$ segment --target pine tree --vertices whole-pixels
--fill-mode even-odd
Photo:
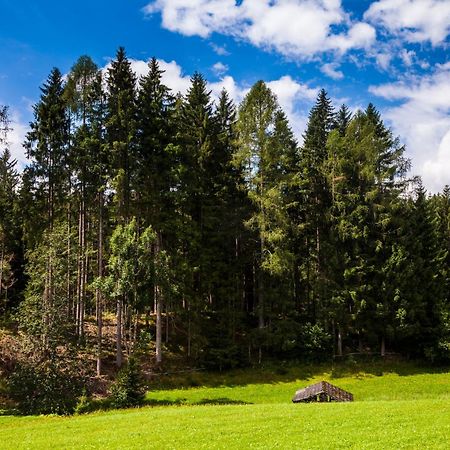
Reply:
[[[210,96],[205,80],[201,74],[195,73],[191,78],[191,85],[181,106],[180,114],[178,143],[180,150],[178,169],[180,188],[176,200],[182,215],[182,221],[178,230],[179,241],[182,248],[184,273],[180,273],[184,286],[183,299],[185,322],[187,326],[187,353],[188,357],[198,358],[200,349],[205,345],[200,340],[201,314],[207,299],[208,283],[209,251],[204,244],[205,236],[205,227],[208,227],[210,216],[206,210],[210,200],[210,176],[208,170],[215,143],[216,135],[213,112],[213,107]]]
[[[435,214],[430,201],[427,197],[425,189],[420,180],[414,190],[414,200],[410,202],[409,231],[405,246],[408,254],[406,270],[403,270],[400,282],[401,303],[397,312],[397,316],[400,323],[400,329],[403,339],[403,347],[417,356],[424,356],[433,359],[443,355],[442,350],[438,344],[439,340],[445,333],[442,312],[448,303],[448,293],[445,289],[446,268],[446,261],[447,253],[442,247]]]
[[[64,86],[61,72],[54,68],[41,89],[42,94],[40,100],[34,107],[34,122],[30,123],[31,131],[27,134],[25,145],[28,157],[31,161],[27,176],[33,202],[39,205],[40,212],[36,207],[37,217],[30,217],[32,226],[32,233],[37,244],[36,248],[40,248],[42,239],[52,240],[53,226],[61,220],[67,207],[68,201],[70,175],[68,170],[69,128],[67,105],[64,95]],[[37,262],[41,284],[37,284],[33,296],[42,295],[44,347],[48,347],[48,338],[46,330],[52,320],[52,309],[59,301],[55,287],[63,281],[59,278],[62,274],[57,266],[60,260],[56,256],[50,247],[49,250],[41,252],[46,258],[45,262],[41,259]],[[46,212],[46,217],[42,221],[42,210]],[[70,270],[66,261],[66,274]],[[35,250],[29,246],[28,252]],[[41,288],[40,294],[36,291]],[[65,298],[67,307],[67,295]],[[58,316],[54,315],[56,321]]]
[[[126,55],[124,47],[120,47],[117,52],[116,59],[112,61],[107,73],[107,103],[106,126],[106,137],[112,161],[112,171],[111,175],[116,181],[118,205],[118,215],[125,223],[130,216],[131,189],[132,183],[131,178],[134,165],[135,149],[134,143],[136,114],[136,77],[131,68],[131,64]]]
[[[20,227],[18,205],[18,193],[19,175],[15,168],[17,162],[11,159],[11,154],[7,148],[0,156],[0,311],[6,313],[10,306],[10,302],[15,293],[13,288],[21,274],[20,259],[21,261],[21,250]]]
[[[149,64],[149,73],[140,79],[137,116],[137,180],[138,203],[143,222],[147,226],[152,226],[156,233],[155,258],[159,258],[158,254],[164,251],[164,244],[173,224],[173,213],[174,207],[171,192],[174,186],[173,173],[174,158],[170,145],[173,131],[171,118],[174,107],[174,98],[170,93],[170,89],[161,82],[163,72],[160,68],[156,59],[152,58]],[[156,360],[158,364],[162,362],[162,312],[164,300],[164,293],[160,285],[153,286],[156,317]]]
[[[94,275],[88,270],[96,264],[95,276],[102,276],[103,262],[104,221],[106,178],[108,171],[108,163],[105,150],[104,133],[105,111],[105,101],[102,83],[102,75],[98,68],[88,56],[81,56],[72,68],[68,78],[65,95],[69,103],[72,117],[72,133],[71,162],[74,203],[77,207],[78,219],[78,273],[76,287],[76,300],[73,313],[76,318],[78,335],[83,338],[84,330],[84,317],[87,301],[87,288],[89,280]],[[95,296],[96,313],[98,334],[97,367],[97,374],[101,373],[102,333],[102,301],[100,292],[97,288]],[[94,245],[98,249],[96,261],[92,261],[94,252]]]
[[[269,276],[283,273],[288,253],[284,252],[283,244],[287,230],[287,215],[282,192],[286,184],[287,167],[296,145],[284,115],[281,111],[275,96],[263,82],[259,81],[252,88],[243,101],[239,110],[238,129],[239,134],[238,148],[235,155],[235,164],[243,169],[245,188],[254,207],[246,224],[254,230],[259,245],[255,250],[256,258],[255,263],[257,294],[258,302],[256,310],[258,321],[258,339],[259,362],[261,362],[262,346],[267,325],[266,321],[270,311],[269,305],[273,303],[273,298],[266,299],[266,294],[269,290],[267,284]]]
[[[329,245],[328,240],[327,212],[330,205],[330,194],[324,171],[324,166],[327,155],[327,142],[329,134],[335,125],[335,117],[332,104],[325,90],[322,89],[319,93],[315,104],[310,113],[301,153],[300,169],[301,173],[301,184],[300,189],[302,197],[300,202],[303,206],[300,217],[303,224],[304,246],[304,256],[303,273],[305,288],[304,295],[308,304],[312,320],[316,321],[321,300],[324,294],[320,292],[325,285],[325,281],[327,277],[325,265],[325,256]]]
[[[8,107],[4,105],[0,105],[0,145],[7,143],[7,135],[10,128],[9,129],[10,122],[9,118]]]
[[[95,112],[97,100],[95,90],[99,71],[97,67],[89,57],[81,56],[70,71],[65,92],[73,118],[71,126],[72,134],[71,156],[70,160],[73,179],[74,198],[78,212],[78,273],[76,287],[76,298],[75,307],[73,312],[76,318],[77,333],[82,339],[84,335],[84,321],[87,298],[86,294],[88,279],[89,253],[89,246],[88,225],[93,220],[90,216],[95,198],[95,193],[98,186],[98,179],[94,169],[98,155],[101,151],[99,141],[97,137],[97,118]],[[69,249],[71,243],[67,242]]]
[[[108,70],[107,80],[106,139],[112,162],[110,175],[112,184],[115,191],[117,208],[116,215],[121,223],[127,223],[131,215],[131,199],[132,177],[135,154],[135,131],[136,107],[135,90],[136,78],[131,68],[131,64],[126,55],[124,48],[120,47]],[[122,315],[123,307],[127,302],[127,292],[123,292],[123,297],[117,297],[116,320],[116,363],[120,368],[122,361]]]
[[[379,338],[381,347],[381,354],[385,354],[385,341],[387,334],[392,337],[394,324],[392,303],[396,294],[397,281],[396,272],[403,262],[404,254],[400,241],[402,234],[401,212],[402,206],[401,197],[405,184],[402,178],[405,163],[402,156],[403,149],[387,130],[373,120],[374,115],[358,112],[351,121],[343,138],[337,130],[331,134],[328,142],[329,154],[327,165],[332,197],[331,222],[335,243],[335,262],[333,298],[331,308],[338,327],[338,333],[342,338],[342,332],[351,329],[359,337],[361,346],[363,337],[372,343]],[[351,324],[346,318],[350,312],[354,318]],[[342,277],[337,269],[340,265],[344,268]],[[380,164],[382,157],[386,163]]]
[[[121,343],[116,348],[116,363],[119,368],[122,364],[122,341],[125,341],[129,356],[133,352],[138,334],[139,321],[138,316],[141,303],[146,303],[142,296],[148,295],[148,284],[158,282],[164,286],[163,280],[166,264],[161,255],[156,260],[152,255],[156,236],[150,226],[140,233],[134,217],[127,225],[120,224],[114,229],[110,241],[110,253],[107,266],[108,275],[97,279],[96,283],[107,297],[117,301],[117,315],[120,325],[117,329],[117,341]],[[121,301],[126,298],[126,302]]]
[[[352,115],[350,111],[346,105],[342,104],[336,115],[336,122],[335,126],[339,131],[340,136],[344,136],[351,119]]]
[[[202,319],[201,332],[206,338],[206,344],[202,352],[202,364],[221,369],[234,366],[240,358],[236,340],[239,330],[243,327],[241,299],[247,297],[244,288],[245,281],[242,276],[245,267],[251,264],[251,257],[246,250],[246,231],[242,224],[249,207],[245,192],[237,188],[243,180],[240,170],[233,165],[233,158],[236,148],[236,109],[226,90],[221,91],[214,113],[214,145],[207,163],[206,195],[204,205],[204,225],[202,235],[203,259],[208,270],[204,277],[207,300]]]
[[[55,67],[41,89],[42,94],[40,100],[34,107],[34,120],[30,125],[31,131],[27,134],[25,146],[27,150],[27,157],[31,160],[30,171],[33,177],[36,199],[41,199],[46,212],[47,220],[43,223],[51,229],[55,218],[60,214],[65,202],[69,178],[68,171],[69,126],[66,102],[64,96],[64,90],[62,73]]]

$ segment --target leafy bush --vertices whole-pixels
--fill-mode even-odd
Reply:
[[[14,371],[8,381],[8,391],[10,396],[17,404],[18,410],[23,414],[52,414],[65,415],[73,413],[79,398],[82,393],[82,382],[80,376],[75,374],[80,373],[72,365],[63,360],[54,358],[37,363],[29,362],[18,362]]]
[[[314,361],[318,362],[326,360],[332,353],[332,339],[329,333],[326,332],[320,325],[308,323],[302,327],[300,335],[301,349],[303,358],[309,361]]]
[[[130,358],[126,366],[123,367],[119,372],[116,380],[111,388],[111,392],[112,406],[118,408],[123,408],[135,406],[142,404],[145,392],[143,388],[143,383],[139,366],[137,360],[134,358]]]

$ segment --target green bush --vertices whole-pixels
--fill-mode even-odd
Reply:
[[[82,384],[81,377],[73,374],[80,373],[71,364],[59,359],[49,359],[38,363],[26,362],[17,363],[14,371],[8,380],[8,390],[10,398],[16,402],[18,411],[23,414],[50,414],[65,415],[73,413],[79,398],[82,393]]]
[[[143,388],[143,383],[138,362],[135,358],[130,358],[126,366],[123,367],[119,372],[116,380],[111,388],[111,394],[112,406],[116,408],[123,408],[135,406],[142,404],[145,392]]]

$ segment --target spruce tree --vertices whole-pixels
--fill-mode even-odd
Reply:
[[[67,106],[64,94],[64,87],[62,73],[55,67],[41,89],[42,94],[39,101],[34,107],[34,120],[30,125],[31,129],[26,136],[25,148],[27,149],[27,157],[31,160],[30,171],[33,177],[36,200],[41,201],[46,212],[46,220],[44,224],[51,229],[55,218],[60,214],[65,202],[69,182],[68,165],[69,128]]]
[[[22,248],[21,243],[20,217],[18,207],[18,195],[19,175],[15,167],[17,162],[12,159],[9,150],[6,148],[0,156],[0,312],[4,314],[11,308],[12,304],[11,302],[17,294],[14,289],[19,277],[22,277],[21,268],[21,253]]]
[[[149,64],[149,73],[140,79],[136,125],[137,126],[136,159],[137,174],[136,179],[136,186],[140,215],[145,226],[152,226],[156,233],[156,243],[154,247],[155,258],[159,258],[159,253],[164,251],[166,238],[170,239],[169,235],[174,221],[173,214],[174,208],[172,190],[174,186],[173,167],[175,163],[170,145],[174,131],[172,127],[172,118],[174,106],[174,99],[168,87],[161,82],[163,73],[156,59],[152,58]],[[162,363],[162,312],[165,294],[161,285],[153,285],[153,298],[156,311],[156,363]]]
[[[97,67],[89,57],[81,56],[72,68],[69,74],[65,93],[72,117],[72,140],[70,160],[72,172],[72,179],[74,202],[77,208],[78,242],[77,254],[78,258],[78,273],[76,287],[76,299],[73,313],[76,319],[77,334],[82,338],[84,334],[84,321],[87,298],[87,293],[90,237],[88,233],[88,227],[91,222],[96,191],[98,187],[98,175],[95,171],[95,164],[102,146],[97,138],[97,118],[95,113],[96,103],[100,100],[96,98],[96,83],[99,72]],[[70,248],[70,241],[67,246]]]
[[[247,220],[247,224],[255,233],[258,246],[255,250],[255,266],[258,303],[256,309],[258,332],[256,339],[258,343],[259,361],[261,363],[262,345],[267,339],[267,319],[271,312],[270,305],[274,302],[275,298],[266,298],[266,293],[270,292],[268,282],[271,275],[279,275],[285,271],[284,265],[290,254],[283,245],[288,227],[287,223],[288,219],[285,202],[283,195],[289,173],[287,167],[296,145],[284,114],[281,112],[275,96],[263,81],[259,81],[252,88],[243,101],[239,110],[238,129],[238,148],[235,155],[235,164],[243,169],[244,185],[253,206],[251,213]]]
[[[304,242],[304,255],[303,274],[305,289],[304,295],[308,304],[312,320],[315,321],[319,312],[321,300],[324,294],[320,292],[327,277],[325,265],[327,250],[329,246],[328,238],[327,213],[330,203],[330,194],[326,179],[324,166],[327,155],[327,142],[329,134],[335,125],[335,117],[332,102],[323,88],[319,93],[315,104],[310,113],[301,151],[300,171],[301,181],[300,191],[302,196],[300,203],[302,204],[301,220],[303,224]]]
[[[336,121],[335,126],[339,131],[340,136],[344,136],[347,128],[350,122],[352,115],[350,111],[346,105],[342,104],[336,115]]]
[[[126,224],[131,216],[131,198],[132,178],[135,155],[135,131],[136,107],[135,90],[136,78],[131,68],[131,64],[126,55],[124,48],[120,47],[117,52],[116,59],[112,61],[108,70],[107,79],[106,138],[111,161],[111,170],[110,175],[116,198],[116,216],[120,222]],[[117,296],[116,315],[116,364],[120,367],[122,363],[122,314],[124,305],[127,301],[127,292],[123,292],[123,296]]]
[[[107,102],[106,125],[106,139],[111,154],[112,166],[111,177],[115,180],[118,209],[117,216],[126,223],[131,213],[131,192],[135,153],[136,109],[136,77],[131,68],[131,64],[126,55],[124,47],[120,47],[117,52],[115,60],[112,61],[107,74]]]

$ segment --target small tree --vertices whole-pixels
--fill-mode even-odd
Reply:
[[[122,362],[122,352],[124,307],[137,312],[140,305],[145,298],[151,294],[143,292],[142,288],[148,286],[154,280],[155,266],[153,256],[153,245],[155,241],[155,234],[151,227],[146,228],[140,235],[135,218],[126,225],[119,224],[115,229],[110,240],[110,255],[107,266],[108,276],[97,279],[96,283],[100,286],[104,294],[117,302],[116,350],[116,365],[121,368]],[[137,335],[137,329],[133,334]],[[137,324],[136,320],[135,329]]]
[[[138,361],[133,357],[128,360],[128,364],[120,370],[117,378],[111,389],[112,405],[117,408],[123,408],[141,405],[143,400],[145,391],[143,387],[143,382],[140,371]]]

